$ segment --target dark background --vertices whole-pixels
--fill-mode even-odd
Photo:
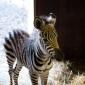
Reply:
[[[76,67],[76,69],[81,71],[85,71],[85,22],[84,24],[85,20],[84,22],[85,16],[85,8],[83,4],[82,3],[80,8],[80,1],[76,0],[78,1],[74,0],[35,0],[35,16],[39,16],[39,15],[51,13],[51,12],[55,14],[57,18],[56,29],[58,33],[59,37],[58,40],[60,47],[64,53],[65,55],[65,59],[70,61],[72,64],[74,70]]]

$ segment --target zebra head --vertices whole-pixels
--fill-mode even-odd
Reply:
[[[59,48],[57,38],[57,33],[55,29],[56,17],[53,13],[48,14],[50,15],[44,16],[35,17],[34,22],[35,29],[36,27],[39,31],[40,29],[40,36],[43,38],[44,42],[49,44],[54,48]]]

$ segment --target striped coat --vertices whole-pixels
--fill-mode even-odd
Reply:
[[[13,79],[15,84],[16,85],[18,85],[18,76],[20,71],[22,67],[23,66],[27,67],[29,69],[31,81],[32,81],[32,85],[38,85],[38,77],[42,78],[41,79],[41,84],[43,85],[47,85],[47,81],[50,68],[51,70],[52,65],[52,61],[51,56],[52,58],[55,54],[55,49],[58,48],[57,37],[56,32],[54,27],[55,23],[55,17],[52,13],[47,16],[44,16],[36,17],[34,21],[34,26],[39,30],[35,33],[38,34],[33,36],[35,37],[32,37],[27,33],[23,31],[19,30],[13,31],[13,36],[10,32],[9,34],[9,38],[5,38],[5,43],[4,45],[6,52],[7,61],[9,65],[10,84],[11,85],[13,85]],[[13,65],[16,59],[17,59],[17,63],[15,69],[13,69]]]

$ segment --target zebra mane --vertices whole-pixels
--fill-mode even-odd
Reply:
[[[30,38],[29,39],[34,41],[34,42],[39,40],[40,37],[39,33],[40,35],[40,31],[35,28],[34,27],[32,34],[30,34]]]
[[[29,45],[33,46],[36,51],[36,53],[38,51],[37,47],[39,47],[42,51],[44,54],[47,54],[47,51],[45,49],[43,49],[42,45],[41,46],[40,39],[41,39],[41,36],[40,36],[40,31],[37,29],[36,28],[33,29],[33,33],[32,34],[30,34],[30,36],[28,40],[30,40],[28,41],[29,42]],[[30,42],[29,41],[30,41]]]

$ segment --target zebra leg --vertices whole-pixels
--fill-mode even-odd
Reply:
[[[29,71],[30,77],[31,77],[32,85],[38,85],[38,74],[35,73],[31,71]]]
[[[14,81],[14,85],[18,85],[18,80],[19,72],[21,71],[22,67],[22,65],[17,61],[16,67],[15,67],[13,75]]]
[[[49,72],[45,72],[45,73],[41,75],[41,85],[47,85],[48,77]]]
[[[6,55],[9,68],[9,72],[10,80],[10,85],[13,85],[13,65],[14,63],[16,58],[8,56],[7,57]]]

